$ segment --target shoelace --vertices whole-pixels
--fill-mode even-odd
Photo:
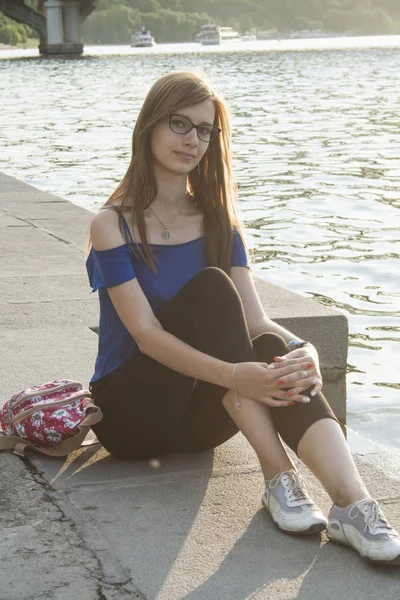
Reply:
[[[311,500],[307,496],[304,492],[301,486],[308,490],[308,486],[302,477],[298,474],[291,471],[287,471],[282,477],[282,482],[288,482],[288,499],[291,501],[297,501],[298,505],[307,504],[312,504]],[[270,484],[270,488],[275,488],[277,485],[280,478],[278,475]]]
[[[352,513],[356,508],[364,515],[365,525],[364,532],[368,527],[372,534],[384,533],[392,537],[397,537],[397,533],[390,525],[384,516],[377,501],[373,499],[365,499],[354,505],[349,512],[349,518],[355,518],[356,512],[352,517]]]

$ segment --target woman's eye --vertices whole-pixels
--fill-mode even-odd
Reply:
[[[181,120],[174,120],[173,122],[174,126],[181,127],[181,128],[185,127],[185,123]]]
[[[209,126],[205,126],[200,128],[199,127],[199,131],[200,135],[202,135],[206,136],[210,134],[211,128]]]

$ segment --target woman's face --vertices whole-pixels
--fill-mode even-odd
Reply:
[[[177,133],[171,130],[168,117],[156,126],[152,133],[151,140],[151,148],[153,156],[155,169],[161,169],[177,175],[186,175],[196,167],[207,150],[209,143],[200,140],[197,134],[197,130],[194,128],[187,133]],[[174,111],[174,115],[178,115],[190,120],[195,125],[213,125],[215,116],[215,106],[211,98],[183,109]],[[184,123],[180,123],[178,118],[174,117],[175,129],[183,128]],[[200,134],[202,137],[202,131],[200,128]]]

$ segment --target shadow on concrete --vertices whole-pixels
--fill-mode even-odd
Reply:
[[[299,600],[330,600],[334,597],[355,600],[391,600],[400,598],[400,570],[392,567],[374,566],[364,562],[354,551],[326,541],[325,535],[296,537],[284,534],[275,527],[266,513],[258,507],[263,484],[262,476],[252,454],[243,446],[244,440],[237,438],[211,452],[166,456],[158,464],[145,461],[116,461],[99,445],[81,448],[61,461],[31,454],[31,460],[49,483],[49,491],[58,503],[62,497],[69,508],[65,513],[78,526],[83,523],[80,532],[87,545],[97,554],[108,582],[132,579],[148,600],[227,600],[295,598]],[[386,508],[395,515],[398,484],[393,482],[393,490],[386,486],[384,495],[391,498]],[[330,501],[315,488],[317,502],[327,511]]]
[[[319,552],[321,541],[321,535],[297,537],[284,534],[273,525],[264,511],[260,509],[254,516],[245,532],[233,546],[221,564],[218,570],[201,585],[186,596],[184,600],[193,600],[220,599],[227,598],[241,600],[253,597],[272,598],[276,595],[269,595],[268,590],[273,594],[276,590],[278,598],[279,587],[286,588],[291,580],[296,580],[308,570],[315,560]]]
[[[321,548],[314,562],[304,578],[298,591],[297,600],[309,600],[314,597],[320,600],[330,600],[334,598],[348,598],[352,600],[397,600],[400,596],[400,568],[387,565],[374,565],[365,561],[353,550],[327,541]]]
[[[183,455],[173,455],[163,458],[155,468],[155,462],[114,460],[102,446],[96,445],[77,450],[64,459],[50,459],[46,457],[31,456],[30,460],[48,482],[48,489],[58,504],[61,497],[63,510],[67,500],[69,515],[76,524],[81,520],[81,534],[99,558],[105,572],[127,573],[148,599],[157,597],[174,565],[192,529],[197,517],[212,475],[214,456],[213,452]]]

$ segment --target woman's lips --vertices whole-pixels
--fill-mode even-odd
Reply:
[[[184,160],[189,160],[195,158],[194,155],[192,155],[187,153],[176,151],[174,152],[180,157],[186,159]]]

